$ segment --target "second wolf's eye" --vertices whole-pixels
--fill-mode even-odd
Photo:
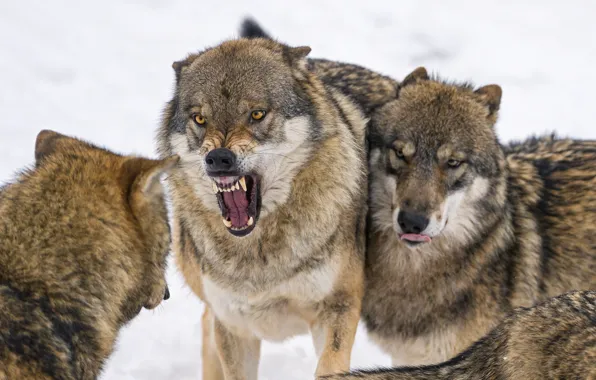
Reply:
[[[206,123],[206,119],[200,114],[194,114],[193,117],[194,122],[198,125],[203,125]]]
[[[447,165],[451,168],[458,168],[461,164],[462,162],[458,160],[453,159],[449,159],[447,162]]]
[[[265,117],[266,113],[266,111],[262,110],[251,111],[251,116],[252,120],[258,121],[261,120]]]
[[[396,156],[400,159],[404,159],[404,154],[402,149],[397,149],[395,150]]]

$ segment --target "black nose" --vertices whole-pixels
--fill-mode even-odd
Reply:
[[[168,289],[167,285],[165,291],[164,295],[163,300],[168,300],[170,297],[169,287]]]
[[[217,148],[208,153],[205,159],[208,171],[213,174],[224,174],[228,172],[232,172],[236,170],[236,162],[237,164],[236,156],[231,150],[224,148]]]
[[[399,225],[404,233],[409,234],[419,234],[426,229],[429,223],[429,219],[423,215],[417,213],[405,211],[400,211],[397,219]]]

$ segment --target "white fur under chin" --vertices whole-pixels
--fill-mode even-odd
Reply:
[[[339,263],[329,262],[312,270],[302,272],[288,280],[271,287],[264,291],[256,291],[248,287],[242,292],[234,292],[229,289],[222,287],[205,275],[203,279],[204,292],[215,315],[239,336],[252,337],[265,340],[279,342],[294,336],[308,333],[309,326],[305,318],[294,310],[292,306],[309,307],[320,302],[332,293],[339,271]],[[291,306],[283,302],[276,304],[275,300],[291,300]]]

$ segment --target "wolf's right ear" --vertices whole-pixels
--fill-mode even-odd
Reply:
[[[173,62],[172,65],[173,70],[174,68],[176,79],[176,83],[178,83],[179,82],[182,71],[192,63],[199,56],[197,55],[191,55],[186,58],[186,59],[178,61]]]
[[[401,82],[398,87],[398,96],[400,90],[405,87],[416,83],[420,81],[429,80],[430,78],[427,71],[425,67],[418,67],[412,72],[404,78]]]
[[[35,147],[35,158],[36,164],[40,163],[43,159],[51,155],[56,151],[57,145],[57,141],[61,139],[67,137],[52,130],[43,130],[38,133],[36,140]]]

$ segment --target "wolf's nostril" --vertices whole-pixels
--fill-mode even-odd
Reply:
[[[230,150],[226,148],[217,148],[208,153],[207,157],[205,158],[205,162],[207,165],[207,169],[213,172],[219,172],[218,175],[222,175],[226,172],[233,172],[237,169],[236,164],[236,155]]]
[[[430,221],[425,215],[406,211],[401,210],[398,215],[398,223],[404,233],[409,234],[419,234],[426,229]]]

